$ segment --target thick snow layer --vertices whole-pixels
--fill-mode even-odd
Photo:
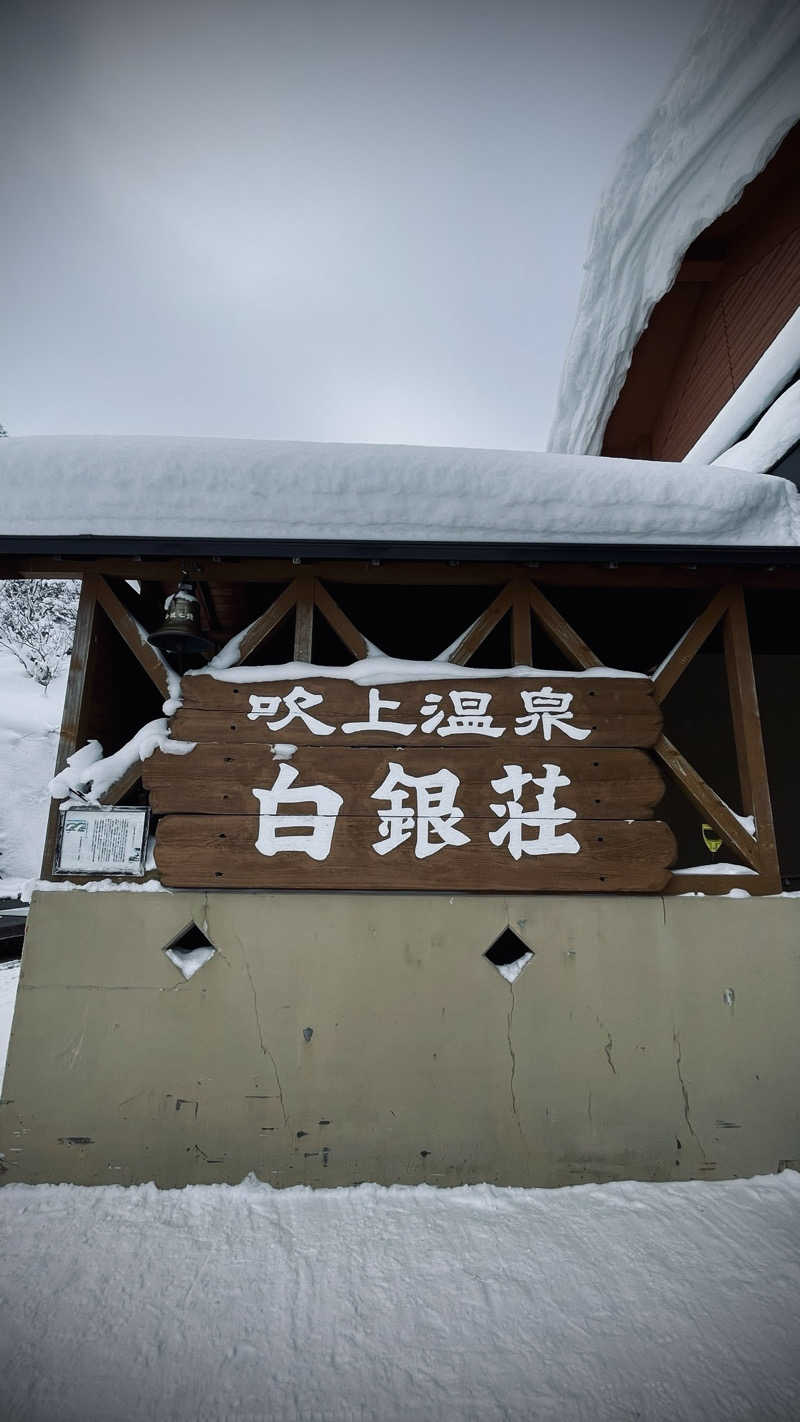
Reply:
[[[29,877],[39,874],[49,805],[47,784],[54,767],[67,673],[60,673],[46,692],[26,674],[13,655],[0,650],[0,875],[0,896],[8,892],[6,881],[9,877]]]
[[[646,124],[624,149],[618,171],[604,195],[594,220],[576,321],[565,361],[549,448],[566,452],[593,453],[600,449],[607,420],[619,395],[635,346],[657,301],[666,293],[691,242],[737,200],[746,184],[760,172],[800,113],[800,7],[795,0],[719,0],[704,17],[704,23]]]
[[[175,1192],[141,1187],[8,1186],[0,1192],[2,1414],[10,1422],[258,1422],[554,1422],[787,1422],[800,1409],[800,1175],[787,1173],[731,1183],[617,1184],[550,1190],[362,1186],[337,1190],[273,1189],[250,1178],[238,1187],[198,1186]]]
[[[715,463],[732,466],[755,472],[768,472],[800,439],[800,379],[787,388],[766,412],[748,436],[723,453]]]
[[[338,445],[245,440],[150,437],[93,438],[36,436],[0,440],[0,478],[4,502],[3,534],[31,537],[44,535],[237,539],[487,542],[609,542],[754,545],[800,543],[800,497],[791,483],[728,469],[703,469],[676,464],[505,451],[366,445]]]
[[[318,677],[349,681],[361,686],[372,686],[429,681],[474,681],[483,677],[538,679],[545,677],[559,680],[603,677],[614,678],[643,678],[643,673],[621,670],[603,666],[583,671],[574,670],[556,671],[518,666],[491,669],[444,663],[440,661],[420,661],[372,656],[350,664],[328,666],[297,662],[257,666],[207,667],[186,673],[187,677],[212,676],[215,681],[243,684],[266,681],[311,679]]]

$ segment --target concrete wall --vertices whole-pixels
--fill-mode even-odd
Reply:
[[[3,1180],[112,1183],[154,1180],[160,1185],[239,1180],[250,1170],[276,1185],[335,1185],[358,1181],[554,1185],[621,1178],[718,1178],[774,1171],[782,1160],[800,1160],[797,1082],[800,1076],[800,901],[783,899],[431,896],[82,892],[39,894],[32,904],[0,1119]],[[164,955],[162,947],[192,919],[207,931],[218,954],[187,983]],[[512,988],[482,954],[508,923],[536,954]]]

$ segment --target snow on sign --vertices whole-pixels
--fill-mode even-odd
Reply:
[[[147,807],[127,806],[108,808],[81,806],[61,810],[55,869],[56,874],[93,874],[101,872],[106,874],[140,876],[143,872],[149,817]]]
[[[669,828],[652,817],[664,785],[648,750],[660,735],[661,717],[648,679],[551,674],[538,679],[496,677],[362,687],[338,678],[234,683],[203,675],[183,679],[183,705],[173,720],[173,735],[197,744],[185,758],[155,754],[143,767],[153,811],[159,815],[155,863],[168,886],[320,889],[657,892],[666,885],[675,845]]]

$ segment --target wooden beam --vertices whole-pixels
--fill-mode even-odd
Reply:
[[[565,656],[576,666],[583,669],[602,666],[601,661],[536,586],[531,582],[528,586],[528,594],[532,610],[554,643]]]
[[[510,583],[502,589],[489,606],[464,634],[447,657],[448,662],[458,665],[465,665],[509,610],[512,605],[512,588]]]
[[[97,578],[90,574],[82,581],[54,771],[57,775],[84,739],[88,705],[87,694],[94,652],[94,636],[97,613]],[[45,879],[52,877],[54,859],[59,827],[59,802],[51,799],[42,860],[41,877]]]
[[[729,586],[720,590],[706,608],[689,628],[654,676],[655,693],[657,701],[662,702],[724,615],[728,609],[733,591]]]
[[[284,620],[295,605],[297,594],[297,584],[293,581],[269,606],[261,615],[250,624],[240,636],[234,659],[228,664],[232,666],[241,665],[266,639]]]
[[[531,607],[529,595],[530,580],[517,575],[512,583],[512,660],[515,665],[532,666],[533,656],[531,617]]]
[[[161,655],[147,640],[147,632],[126,608],[102,576],[96,579],[97,600],[118,633],[165,700],[169,695],[169,688],[166,663]]]
[[[716,828],[721,836],[745,861],[747,865],[757,871],[761,870],[761,855],[759,846],[740,823],[731,809],[703,779],[668,738],[662,734],[653,747],[654,753],[660,758],[691,802],[703,817]]]
[[[366,658],[370,653],[365,639],[320,581],[315,579],[313,585],[313,593],[315,605],[340,639],[357,661]]]
[[[740,587],[733,590],[724,626],[724,650],[741,792],[746,812],[754,816],[760,863],[756,866],[773,885],[775,893],[780,891],[780,871],[774,827],[760,715],[744,597]]]
[[[326,582],[373,585],[402,584],[427,586],[438,583],[451,586],[506,585],[516,569],[535,576],[540,586],[683,589],[707,589],[711,593],[723,583],[735,582],[745,587],[792,590],[800,589],[800,568],[782,566],[692,564],[692,549],[686,548],[686,564],[644,564],[568,562],[517,564],[467,560],[433,561],[330,559],[303,562],[303,571]],[[5,554],[0,557],[0,576],[4,578],[44,577],[78,579],[90,572],[112,577],[173,583],[184,569],[195,580],[203,579],[211,584],[283,583],[297,575],[298,567],[289,558],[214,558],[206,555],[187,559],[137,556]]]
[[[314,579],[306,574],[296,578],[297,595],[295,609],[294,658],[296,662],[310,663],[312,658],[314,603]]]

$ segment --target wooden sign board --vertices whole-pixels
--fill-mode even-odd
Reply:
[[[371,687],[329,677],[298,681],[226,682],[207,675],[183,678],[183,705],[172,721],[173,736],[197,743],[186,757],[156,753],[144,766],[143,778],[159,820],[155,858],[162,881],[172,887],[201,887],[514,892],[656,892],[665,887],[676,849],[670,829],[652,817],[664,785],[647,751],[660,734],[661,718],[650,680],[599,675],[462,679],[444,671],[440,680]]]

